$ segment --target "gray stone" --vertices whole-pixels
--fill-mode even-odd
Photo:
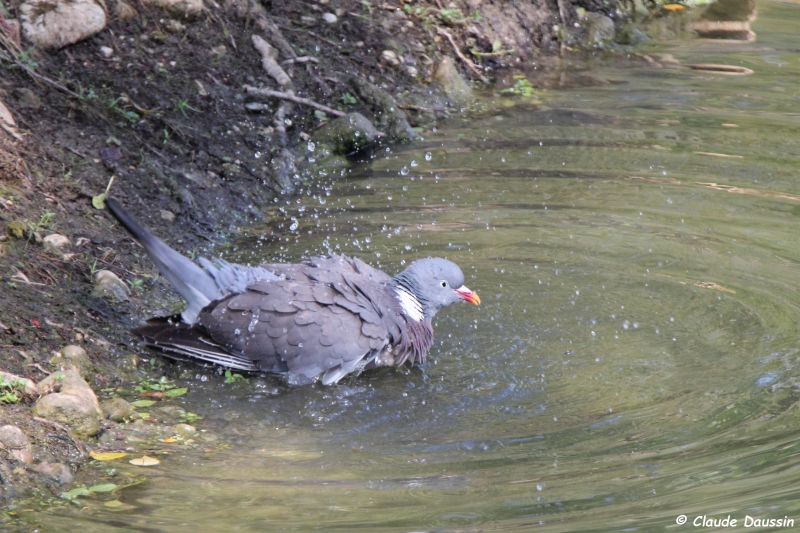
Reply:
[[[313,134],[312,139],[315,143],[329,146],[333,154],[344,155],[357,151],[375,142],[381,135],[367,118],[359,113],[352,113],[344,117],[340,117],[329,122]]]
[[[25,448],[30,444],[26,435],[18,427],[11,425],[6,425],[1,427],[0,428],[0,444],[10,449]]]
[[[51,248],[59,251],[71,245],[70,240],[66,236],[59,234],[56,233],[45,236],[43,239],[43,244],[45,248]]]
[[[183,423],[179,423],[172,426],[172,430],[176,433],[175,434],[183,438],[191,438],[197,433],[197,429],[193,426],[188,424]]]
[[[346,80],[358,97],[372,109],[375,121],[380,129],[385,132],[389,140],[402,142],[416,139],[417,135],[410,126],[404,113],[398,106],[394,98],[387,92],[359,76],[351,76]]]
[[[126,422],[134,419],[137,415],[135,408],[128,402],[122,398],[117,397],[101,402],[100,407],[107,418],[117,422]]]
[[[106,270],[100,270],[95,272],[93,276],[94,288],[91,294],[94,297],[100,297],[107,298],[119,301],[128,301],[130,298],[130,290],[127,286],[117,275],[110,271]]]
[[[40,399],[33,409],[35,415],[69,426],[75,434],[83,439],[95,436],[99,432],[102,413],[98,401],[93,391],[83,379],[75,368],[70,368],[65,371],[60,393],[49,394]]]
[[[585,14],[586,34],[586,43],[590,46],[604,46],[613,41],[615,33],[615,29],[613,20],[606,16],[599,13],[590,12]]]
[[[461,106],[469,103],[472,99],[472,91],[470,86],[467,81],[463,78],[457,69],[451,57],[445,56],[439,63],[433,75],[433,77],[440,85],[450,101],[457,106]]]

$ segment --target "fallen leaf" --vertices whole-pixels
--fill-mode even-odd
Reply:
[[[136,400],[138,401],[131,402],[131,405],[135,407],[149,407],[157,403],[153,400]]]
[[[143,457],[130,460],[129,463],[138,466],[154,466],[160,464],[160,462],[158,459],[144,455]]]
[[[90,492],[101,493],[110,492],[116,489],[117,485],[113,483],[105,483],[107,484],[102,484],[89,487],[88,491]]]
[[[178,441],[176,438],[165,438],[167,439],[162,439],[162,441],[160,442],[167,443],[174,443]]]
[[[97,195],[92,198],[92,204],[96,209],[101,210],[105,209],[105,199],[109,196],[105,193],[100,193],[102,194]]]
[[[90,494],[89,490],[84,487],[79,487],[63,493],[61,495],[62,498],[69,500],[73,500],[78,497],[82,496],[86,496]]]
[[[140,394],[142,395],[140,396],[145,397],[157,398],[161,399],[164,397],[164,393],[160,391],[147,391]]]
[[[123,452],[101,452],[91,451],[89,456],[94,459],[100,461],[110,461],[122,458],[130,454]]]
[[[176,397],[184,395],[188,390],[188,388],[183,387],[185,388],[177,388],[168,390],[164,392],[164,395],[168,397]]]
[[[687,9],[683,5],[679,4],[666,4],[662,6],[663,9],[669,11],[678,11]]]
[[[120,507],[124,504],[118,500],[112,500],[104,503],[105,506],[111,508]]]

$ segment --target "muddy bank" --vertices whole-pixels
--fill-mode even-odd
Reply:
[[[533,87],[507,75],[507,68],[535,62],[545,67],[570,50],[601,50],[615,38],[614,3],[526,2],[374,2],[323,0],[317,3],[232,1],[226,2],[72,2],[86,24],[47,35],[35,21],[60,14],[61,8],[17,0],[0,4],[0,102],[0,326],[0,370],[7,372],[0,390],[0,475],[3,500],[14,502],[29,494],[69,503],[101,492],[90,487],[116,485],[109,493],[137,481],[136,476],[119,479],[107,473],[101,453],[129,454],[128,460],[160,453],[179,453],[180,446],[214,446],[214,436],[193,434],[200,418],[180,403],[180,391],[191,386],[191,369],[165,362],[138,347],[127,330],[150,315],[174,313],[182,305],[139,248],[93,201],[114,176],[113,195],[172,246],[188,255],[201,254],[233,237],[239,227],[266,219],[295,194],[311,194],[348,165],[354,151],[410,141],[471,104],[473,89],[498,78],[511,93],[524,95]],[[236,382],[236,375],[219,372],[215,380]]]

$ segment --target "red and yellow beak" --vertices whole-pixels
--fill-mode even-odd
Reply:
[[[480,304],[480,297],[474,292],[469,289],[465,286],[462,286],[454,291],[464,300],[474,305]]]

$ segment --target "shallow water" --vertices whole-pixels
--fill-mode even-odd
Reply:
[[[197,424],[233,445],[164,456],[145,484],[125,490],[116,511],[90,500],[83,511],[55,508],[37,517],[41,531],[265,531],[288,530],[393,531],[658,530],[675,525],[678,516],[718,518],[795,519],[800,527],[800,431],[798,427],[800,229],[800,40],[800,6],[760,2],[756,42],[674,41],[647,48],[649,55],[670,53],[683,63],[725,63],[751,68],[755,75],[736,77],[679,69],[658,69],[637,60],[591,64],[591,76],[612,82],[606,85],[546,91],[540,105],[508,106],[509,99],[495,99],[496,112],[452,124],[414,145],[380,154],[333,184],[329,195],[308,196],[288,207],[283,236],[263,240],[254,254],[229,256],[243,261],[292,260],[329,249],[361,257],[393,273],[415,258],[441,254],[461,265],[484,304],[447,308],[435,319],[436,344],[424,368],[371,372],[333,387],[286,388],[268,378],[227,386],[220,377],[191,383],[185,402],[205,418]]]

